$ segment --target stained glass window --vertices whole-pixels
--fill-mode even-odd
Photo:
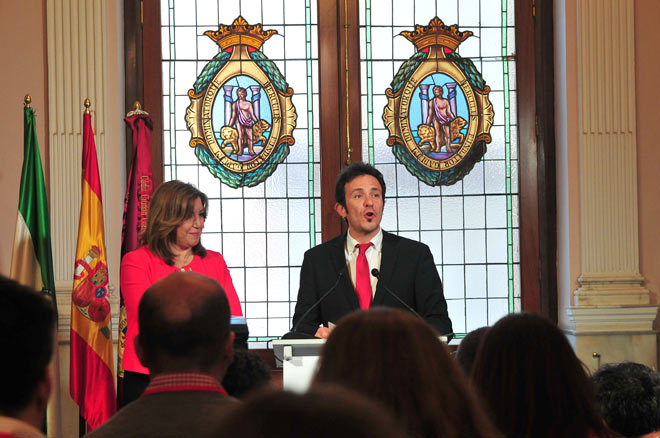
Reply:
[[[388,0],[360,0],[360,41],[362,108],[363,160],[374,164],[383,172],[387,186],[387,201],[382,225],[384,229],[426,243],[430,247],[443,282],[450,316],[459,337],[476,328],[494,323],[500,317],[521,307],[520,280],[518,198],[518,151],[516,111],[514,106],[516,96],[513,0],[494,1],[490,0],[414,0],[403,2]],[[400,67],[415,51],[415,47],[399,33],[414,30],[416,25],[427,25],[436,15],[447,25],[457,24],[460,31],[471,31],[475,34],[462,43],[456,51],[463,57],[471,59],[491,90],[489,98],[493,105],[495,116],[490,132],[492,139],[484,156],[463,180],[452,185],[431,187],[421,182],[399,163],[386,143],[388,134],[381,117],[388,102],[385,92]]]
[[[362,146],[363,160],[376,165],[383,173],[388,184],[383,229],[426,243],[431,249],[444,284],[451,319],[459,336],[477,327],[493,323],[504,314],[521,308],[520,292],[518,155],[513,0],[359,0]],[[249,325],[252,346],[258,347],[288,331],[297,295],[300,268],[305,250],[321,242],[321,168],[319,144],[319,117],[328,112],[336,114],[337,108],[319,108],[317,13],[317,0],[161,0],[165,180],[178,179],[194,184],[209,196],[209,211],[202,243],[209,248],[221,252],[227,261]],[[275,63],[293,91],[292,101],[298,117],[293,134],[295,141],[286,160],[263,182],[253,187],[232,188],[222,183],[201,164],[189,144],[191,136],[186,124],[186,110],[190,102],[188,91],[206,66],[221,50],[204,32],[231,23],[240,15],[250,24],[262,23],[263,28],[278,31],[259,49]],[[489,97],[494,109],[494,121],[486,154],[462,180],[448,186],[431,187],[421,182],[397,161],[386,141],[389,136],[381,118],[387,101],[385,92],[400,67],[416,50],[400,33],[428,23],[436,15],[447,25],[457,24],[460,30],[475,33],[456,49],[461,56],[470,59],[491,89]]]
[[[194,184],[209,197],[208,215],[202,241],[207,248],[221,252],[227,262],[249,326],[251,346],[262,347],[269,339],[277,338],[289,330],[298,289],[300,265],[305,251],[321,241],[320,204],[320,187],[317,18],[316,2],[311,0],[226,1],[214,0],[161,0],[161,7],[164,122],[164,152],[165,180],[177,179]],[[297,123],[293,133],[295,141],[286,160],[263,182],[253,187],[233,188],[222,183],[201,165],[189,143],[191,135],[186,125],[186,109],[190,104],[189,91],[204,68],[221,50],[204,32],[217,30],[220,24],[230,25],[240,15],[250,24],[261,23],[264,30],[273,29],[277,31],[261,48],[264,54],[275,63],[294,92],[292,99],[297,115]],[[248,88],[247,79],[239,77],[236,83]]]

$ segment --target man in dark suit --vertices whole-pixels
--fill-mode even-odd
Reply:
[[[138,310],[139,334],[135,339],[136,352],[141,362],[149,369],[151,381],[141,397],[123,408],[103,425],[86,436],[92,438],[115,437],[210,437],[223,418],[236,404],[236,400],[229,397],[220,383],[233,357],[233,345],[234,335],[230,330],[230,313],[228,301],[221,287],[215,280],[190,272],[176,272],[155,283],[147,289],[140,302]]]
[[[329,334],[328,323],[335,323],[343,316],[355,310],[378,306],[405,308],[387,289],[397,296],[420,315],[441,334],[450,334],[452,330],[442,286],[432,255],[427,245],[383,231],[380,226],[384,206],[385,184],[382,174],[371,165],[359,162],[351,164],[341,172],[337,180],[335,195],[335,210],[348,224],[348,232],[307,251],[302,264],[300,285],[293,323],[295,331],[326,338]],[[330,288],[335,288],[316,308],[311,308]],[[377,277],[371,274],[375,268],[381,273]]]

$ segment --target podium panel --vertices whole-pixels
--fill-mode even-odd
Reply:
[[[283,389],[295,392],[306,392],[317,369],[319,356],[321,349],[325,343],[325,339],[293,339],[291,340],[273,340],[273,349],[277,367],[283,367]]]

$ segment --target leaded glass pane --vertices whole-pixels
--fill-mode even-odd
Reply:
[[[362,159],[375,165],[383,172],[387,186],[387,200],[382,225],[384,229],[403,235],[414,235],[413,225],[417,224],[422,242],[430,246],[443,281],[450,315],[456,332],[460,338],[468,331],[494,322],[503,315],[520,308],[519,230],[518,207],[518,140],[515,102],[516,96],[513,0],[414,0],[403,2],[388,0],[359,0],[363,149]],[[472,31],[475,35],[462,42],[456,51],[461,57],[470,59],[491,90],[489,97],[494,109],[494,123],[490,130],[491,140],[483,157],[463,179],[452,184],[433,187],[419,181],[400,163],[386,143],[388,132],[383,125],[383,109],[389,103],[385,93],[402,64],[415,53],[415,47],[399,33],[414,30],[416,25],[426,26],[436,15],[448,26],[457,24],[460,31]],[[418,205],[413,205],[412,199],[419,200]]]
[[[318,78],[316,1],[310,0],[242,0],[229,2],[216,0],[161,0],[164,110],[165,180],[180,179],[197,186],[209,196],[208,218],[202,240],[206,247],[221,252],[226,259],[249,326],[253,347],[288,330],[297,291],[299,268],[304,251],[317,243],[320,235],[319,134]],[[233,188],[219,181],[199,161],[189,143],[191,136],[186,124],[186,110],[190,103],[188,91],[209,61],[219,53],[219,46],[203,33],[208,30],[217,30],[220,24],[229,25],[240,15],[250,24],[261,23],[264,29],[274,29],[279,33],[267,41],[260,50],[275,63],[294,92],[291,100],[296,109],[297,125],[293,132],[295,144],[291,146],[289,155],[265,181],[253,187]],[[262,105],[262,111],[270,111],[270,107]]]

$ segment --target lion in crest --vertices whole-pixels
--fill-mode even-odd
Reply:
[[[433,126],[426,124],[419,124],[417,133],[420,139],[417,146],[420,147],[424,144],[429,144],[431,152],[436,149],[435,138],[435,130]],[[467,123],[465,119],[459,116],[452,120],[450,124],[450,131],[451,141],[459,140],[459,144],[463,142],[464,136],[461,132],[461,130]],[[450,147],[446,147],[448,151],[451,151]],[[439,145],[440,147],[444,145],[444,140],[443,144]]]
[[[225,147],[231,145],[232,149],[231,153],[240,155],[242,151],[240,146],[238,143],[238,133],[235,128],[228,126],[223,126],[220,131],[220,135],[223,141],[219,147],[224,150]],[[252,127],[252,140],[255,145],[261,141],[263,146],[268,139],[262,134],[271,126],[268,122],[260,118]]]

